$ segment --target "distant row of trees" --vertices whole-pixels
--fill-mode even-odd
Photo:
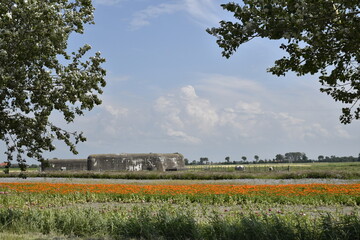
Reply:
[[[262,159],[257,155],[254,156],[252,161],[247,161],[247,156],[242,156],[240,161],[231,161],[229,156],[225,157],[225,162],[217,162],[214,164],[244,164],[255,163],[253,164],[260,163],[304,163],[317,161],[318,162],[353,162],[360,161],[360,152],[358,157],[349,156],[339,157],[333,155],[329,157],[330,156],[319,155],[317,159],[309,159],[304,152],[289,152],[284,154],[278,154],[272,159]],[[194,160],[190,161],[187,159],[185,159],[185,165],[206,165],[211,163],[207,157],[201,157],[199,161]]]
[[[327,156],[319,155],[318,157],[318,161],[321,162],[351,162],[360,161],[360,152],[358,157],[349,156],[347,157],[338,157],[333,155],[329,157]]]

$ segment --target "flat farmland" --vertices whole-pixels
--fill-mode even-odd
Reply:
[[[283,171],[329,171],[333,170],[344,171],[360,171],[360,162],[343,162],[339,163],[319,162],[312,162],[310,163],[262,163],[256,164],[252,163],[246,164],[219,164],[221,165],[216,164],[198,165],[188,165],[187,168],[193,170],[222,170],[235,171],[235,167],[241,165],[245,167],[245,171],[255,172],[258,171],[268,171],[271,166],[274,170]]]
[[[212,180],[235,179],[360,179],[360,162],[330,163],[315,163],[287,164],[250,164],[242,165],[246,168],[242,171],[235,170],[236,165],[188,165],[186,168],[179,171],[168,172],[148,171],[131,172],[127,171],[68,171],[42,172],[38,169],[31,169],[21,174],[26,177],[58,178],[111,179],[153,180],[157,179],[180,180]],[[15,169],[10,169],[10,174],[0,173],[0,178],[19,177],[20,172]]]
[[[292,239],[325,239],[330,236],[334,239],[359,239],[360,223],[360,184],[353,180],[326,179],[319,181],[315,179],[311,181],[295,180],[279,182],[245,182],[241,180],[220,181],[160,180],[86,179],[63,179],[59,178],[29,179],[3,178],[0,184],[0,226],[2,239],[255,239]]]
[[[127,173],[112,172],[108,173],[97,173],[101,177],[93,178],[87,173],[72,173],[68,172],[54,173],[40,177],[30,176],[37,171],[30,171],[28,178],[18,178],[16,174],[0,177],[0,239],[7,239],[310,239],[360,239],[360,178],[318,178],[308,178],[304,173],[312,172],[323,173],[331,172],[337,176],[351,169],[359,170],[359,163],[326,164],[307,164],[291,165],[290,171],[285,173],[299,178],[275,178],[284,172],[269,172],[255,173],[248,178],[241,178],[249,173],[234,171],[230,172],[222,171],[210,171],[210,175],[224,178],[204,179],[209,170],[190,170],[171,173],[157,173],[149,172]],[[257,174],[268,177],[256,178]],[[273,165],[264,165],[256,167],[269,167]],[[188,173],[191,178],[184,178]],[[226,178],[233,175],[236,178]],[[275,163],[275,167],[282,166]]]

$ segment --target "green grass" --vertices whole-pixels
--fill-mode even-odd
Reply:
[[[28,168],[27,167],[26,172],[38,172],[40,169],[40,167],[36,168]],[[21,172],[21,169],[20,168],[16,168],[15,166],[15,168],[11,167],[10,170],[10,172]],[[1,172],[3,173],[5,169],[3,166],[1,169],[0,167],[0,172]]]
[[[276,163],[248,164],[244,164],[246,171],[253,172],[264,172],[268,171],[269,167],[273,167],[275,170],[282,171],[287,171],[289,166],[290,171],[327,171],[335,169],[341,171],[356,171],[360,170],[360,162],[338,162],[332,163],[316,162],[311,163]],[[221,171],[222,169],[225,171],[235,171],[235,167],[241,164],[231,164],[229,165],[191,165],[187,166],[190,170],[211,171]]]
[[[40,233],[36,233],[34,232],[22,234],[11,232],[0,232],[0,239],[5,240],[47,240],[51,239],[55,240],[62,240],[69,239],[69,237],[63,235],[55,234],[51,234],[45,235]],[[81,238],[70,238],[73,240],[81,240]]]
[[[249,164],[245,165],[246,171],[235,171],[235,165],[210,165],[187,166],[188,170],[184,170],[175,172],[143,171],[138,172],[114,171],[95,172],[89,171],[44,172],[40,172],[39,169],[29,169],[22,174],[19,169],[11,169],[10,174],[0,173],[0,177],[36,177],[59,178],[83,178],[106,179],[157,179],[200,180],[240,179],[294,179],[317,178],[353,179],[360,179],[360,162],[347,162],[343,163],[312,163],[290,164]],[[275,171],[269,171],[269,167],[273,167]]]
[[[172,179],[195,180],[208,180],[231,179],[291,179],[314,178],[358,179],[360,179],[360,162],[347,162],[343,163],[312,163],[290,164],[249,164],[245,165],[246,171],[235,171],[235,165],[193,166],[188,166],[188,170],[173,172],[145,171],[133,172],[120,171],[120,172],[111,171],[101,172],[83,171],[78,172],[74,171],[58,172],[40,172],[34,169],[30,169],[23,174],[28,177],[84,178],[107,179]],[[19,177],[20,172],[11,169],[9,174],[0,173],[0,177]],[[275,171],[269,171],[269,167],[273,167]]]
[[[287,214],[279,213],[262,213],[222,212],[211,207],[199,206],[196,211],[184,205],[160,204],[152,204],[144,206],[134,206],[130,208],[113,207],[111,208],[71,207],[63,209],[0,209],[0,228],[4,231],[22,236],[33,234],[44,236],[64,236],[68,238],[93,239],[225,239],[313,239],[349,239],[353,240],[360,239],[360,217],[355,214],[350,215],[322,214],[315,217],[305,215],[299,212],[295,212]]]

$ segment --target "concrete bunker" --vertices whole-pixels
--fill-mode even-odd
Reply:
[[[46,160],[46,166],[43,167],[43,170],[46,171],[83,171],[87,170],[87,159],[48,159],[50,160]]]
[[[140,171],[144,170],[167,171],[174,171],[179,170],[185,168],[185,165],[183,155],[176,153],[151,153],[145,154],[147,153],[132,154],[124,153],[122,154],[100,154],[90,155],[87,160],[87,169],[93,171]]]

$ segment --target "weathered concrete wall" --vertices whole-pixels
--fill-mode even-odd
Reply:
[[[43,168],[44,171],[83,171],[87,170],[87,159],[49,159],[46,167]]]
[[[108,171],[125,170],[130,171],[153,170],[161,171],[172,170],[178,170],[184,168],[185,166],[184,160],[182,155],[178,153],[170,154],[166,154],[150,153],[148,154],[106,154],[90,155],[87,161],[88,165],[87,169],[95,171]]]

